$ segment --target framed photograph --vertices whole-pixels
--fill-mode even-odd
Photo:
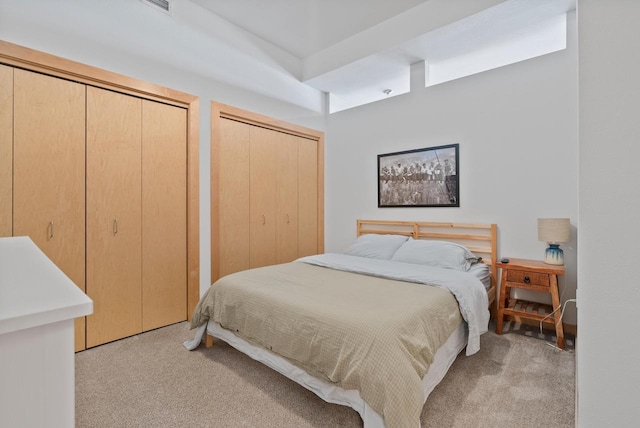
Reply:
[[[378,207],[459,207],[459,144],[446,145],[378,155]]]

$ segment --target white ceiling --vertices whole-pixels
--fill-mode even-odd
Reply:
[[[435,84],[555,51],[563,48],[566,25],[558,32],[558,25],[548,23],[575,9],[575,0],[190,0],[215,15],[291,55],[291,59],[300,64],[300,72],[296,77],[307,86],[330,94],[330,112],[386,98],[386,89],[392,89],[392,96],[410,92],[410,66],[423,61],[431,73],[438,74],[430,84]],[[511,59],[502,59],[506,52]],[[494,58],[486,59],[488,51]]]
[[[232,23],[301,59],[305,58],[384,21],[426,1],[427,0],[191,0],[194,2]]]

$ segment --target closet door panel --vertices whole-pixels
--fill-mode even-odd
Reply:
[[[298,242],[298,256],[301,257],[318,253],[318,170],[317,141],[306,139],[298,136],[298,183],[299,187],[298,192],[298,209],[299,213]]]
[[[250,129],[250,253],[250,267],[252,268],[275,264],[276,260],[275,248],[276,236],[276,198],[275,193],[277,152],[276,147],[280,133],[255,126]]]
[[[87,317],[87,346],[89,347],[142,332],[141,259],[141,99],[97,88],[87,87],[87,293],[94,301],[94,314]]]
[[[14,69],[14,113],[13,236],[29,236],[48,257],[81,289],[85,291],[85,86],[72,82],[19,69]],[[76,320],[75,338],[77,350],[84,348],[84,318]]]
[[[0,65],[0,237],[7,237],[12,236],[13,186],[13,68],[11,67]]]
[[[249,159],[250,147],[250,125],[227,119],[220,119],[219,160],[219,254],[220,259],[219,272],[223,276],[250,268],[250,230],[249,226],[250,214],[250,163]]]
[[[185,109],[143,99],[142,104],[142,316],[142,327],[144,331],[186,320],[187,316],[187,222],[186,193],[187,159],[186,131],[187,115]]]
[[[278,140],[276,147],[277,152],[276,189],[276,263],[284,263],[296,260],[298,253],[298,144],[296,136],[277,132]]]

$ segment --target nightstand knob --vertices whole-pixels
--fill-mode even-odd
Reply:
[[[529,276],[524,276],[524,283],[529,284],[531,281]]]

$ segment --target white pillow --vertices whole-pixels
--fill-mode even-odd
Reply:
[[[408,263],[417,264],[468,271],[472,263],[476,262],[478,259],[472,252],[462,245],[446,241],[422,240],[415,240],[410,237],[396,252],[390,260]]]
[[[370,234],[364,234],[357,238],[357,239],[344,254],[363,257],[378,259],[390,260],[396,251],[407,241],[408,237],[400,235]]]

